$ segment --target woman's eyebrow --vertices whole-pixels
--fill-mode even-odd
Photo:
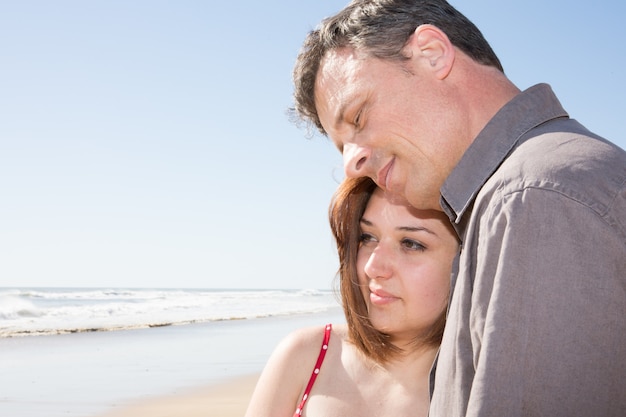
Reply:
[[[401,226],[396,228],[398,230],[412,232],[426,232],[430,234],[437,235],[433,231],[425,227],[409,226]]]
[[[425,232],[434,235],[436,235],[436,233],[429,229],[425,227],[421,226],[398,226],[400,227],[396,227],[396,230],[408,232]],[[365,218],[361,218],[360,223],[366,226],[373,226],[373,222],[370,221]]]

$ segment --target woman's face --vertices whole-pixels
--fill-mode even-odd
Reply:
[[[402,203],[392,201],[381,189],[377,189],[371,197],[360,222],[361,232],[360,245],[357,257],[357,272],[362,294],[368,307],[370,321],[376,329],[389,335],[393,343],[399,345],[409,343],[419,337],[426,337],[447,307],[452,263],[458,248],[457,240],[447,218],[443,213],[432,210],[419,210]]]

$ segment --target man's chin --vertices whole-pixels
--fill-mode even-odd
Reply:
[[[385,197],[392,203],[396,205],[412,205],[406,198],[403,194],[396,192],[392,190],[385,190]]]

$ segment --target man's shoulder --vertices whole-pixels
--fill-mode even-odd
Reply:
[[[564,197],[593,209],[601,216],[607,215],[612,209],[614,215],[626,216],[626,169],[626,152],[608,141],[590,132],[574,120],[562,118],[532,129],[522,136],[516,145],[484,184],[476,198],[476,206],[485,208],[499,203],[500,199],[524,194],[540,192],[548,199]]]
[[[515,189],[534,188],[556,190],[569,194],[584,194],[597,199],[612,199],[626,187],[626,152],[617,146],[590,132],[573,120],[562,120],[530,131],[519,143],[491,177],[500,187],[505,184]]]

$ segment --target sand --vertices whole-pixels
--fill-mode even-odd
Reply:
[[[243,416],[245,412],[251,395],[258,378],[258,374],[233,378],[216,385],[212,385],[187,391],[174,395],[145,399],[137,402],[122,404],[114,407],[108,412],[93,417],[136,417],[140,416],[161,417],[208,417],[213,416],[220,417]]]

